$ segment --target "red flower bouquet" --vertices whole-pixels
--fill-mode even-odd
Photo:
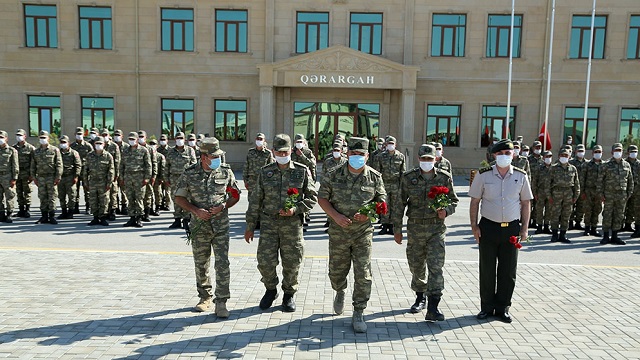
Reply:
[[[388,212],[388,207],[386,202],[371,202],[358,209],[358,213],[368,216],[370,221],[373,223],[377,221],[380,215],[386,215]]]
[[[427,196],[428,198],[433,199],[433,203],[429,207],[435,211],[445,208],[452,204],[451,200],[448,196],[449,192],[449,188],[445,186],[432,186]]]
[[[289,188],[287,191],[287,198],[285,199],[284,210],[284,211],[288,211],[293,208],[294,208],[299,197],[300,196],[297,188]]]

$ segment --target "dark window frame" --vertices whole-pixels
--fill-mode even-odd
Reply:
[[[442,143],[446,147],[460,147],[460,136],[459,132],[461,123],[461,115],[462,105],[458,104],[427,104],[426,111],[426,124],[425,132],[426,138],[424,139],[428,142],[432,141],[429,134],[428,134],[430,118],[435,118],[435,133],[433,136],[437,137],[433,141]],[[444,107],[457,107],[457,116],[451,115],[444,115],[430,112],[430,107],[437,107],[435,106]],[[446,121],[446,125],[447,133],[446,131],[445,141],[437,138],[438,134],[439,125],[441,121]],[[454,133],[457,137],[455,145],[451,145],[452,141],[451,138]],[[457,128],[455,125],[452,129],[452,119],[457,119],[458,124]]]
[[[511,49],[510,47],[511,25],[491,25],[491,17],[506,17],[511,18],[511,15],[489,14],[487,29],[487,47],[485,55],[488,58],[509,58]],[[523,14],[515,14],[514,25],[514,32],[518,34],[517,38],[514,33],[514,44],[518,47],[514,46],[514,58],[520,58],[521,56],[522,30]],[[507,44],[506,49],[507,53],[504,55],[499,55],[501,33],[506,30]],[[491,29],[495,29],[496,36],[495,41],[494,55],[489,54],[490,50],[489,46],[490,44],[490,39]],[[519,17],[519,26],[517,20]]]
[[[380,12],[350,12],[349,39],[349,47],[353,49],[373,55],[382,55],[383,51],[383,38],[384,14]],[[360,22],[358,21],[354,22],[353,17],[355,15],[380,15],[380,23],[368,22]],[[363,29],[369,29],[370,36],[369,47],[370,51],[368,52],[363,51],[363,39],[362,41],[363,33]],[[375,38],[374,34],[376,26],[380,26],[380,37],[379,52],[374,51]],[[355,25],[357,27],[358,35],[357,46],[351,43],[351,37]]]
[[[248,116],[249,111],[248,110],[249,103],[247,99],[214,99],[214,133],[218,136],[218,128],[216,120],[217,120],[218,114],[223,114],[222,136],[218,138],[221,141],[239,141],[243,142],[247,140],[247,134],[246,127],[249,121]],[[235,110],[219,110],[218,101],[223,101],[244,102],[245,107],[245,111]],[[228,132],[227,131],[230,127],[228,123],[230,114],[233,114],[235,118],[235,122],[233,127],[235,136],[231,137],[227,136]],[[245,137],[243,140],[240,136],[240,118],[239,114],[244,114],[245,120]]]
[[[81,96],[81,121],[83,127],[87,128],[84,123],[84,111],[86,110],[91,111],[91,122],[88,128],[94,127],[100,129],[106,128],[112,131],[115,129],[115,97],[105,97],[85,96]],[[84,99],[110,99],[114,104],[110,107],[84,107]],[[106,124],[107,118],[107,112],[110,111],[113,113],[113,121],[114,123],[111,128]],[[96,120],[96,112],[102,113],[102,124],[96,125],[95,118]]]
[[[594,45],[592,48],[591,59],[606,59],[606,43],[608,19],[608,15],[596,15],[596,20],[594,24]],[[571,36],[569,45],[571,50],[573,39],[573,34],[574,30],[579,30],[578,51],[577,57],[573,57],[570,52],[569,57],[571,59],[588,59],[588,55],[583,57],[583,52],[588,52],[589,43],[591,27],[590,24],[587,26],[574,25],[573,23],[577,17],[586,18],[591,18],[591,15],[572,15]],[[604,30],[602,44],[602,57],[596,57],[595,54],[597,50],[596,47],[597,38],[599,30]],[[597,26],[597,18],[605,18],[605,26]]]
[[[170,51],[193,52],[195,51],[195,39],[192,39],[194,43],[191,49],[187,49],[187,24],[191,23],[194,33],[189,35],[195,36],[195,16],[194,9],[190,8],[182,8],[178,9],[170,8],[161,8],[161,51]],[[165,18],[164,10],[170,11],[174,11],[178,10],[183,11],[191,11],[192,19],[190,20],[177,19]],[[162,38],[164,32],[163,30],[166,24],[169,28],[170,34],[169,49],[164,49],[164,42]],[[176,43],[175,26],[179,24],[182,31],[182,48],[178,48]]]
[[[188,118],[187,114],[190,113],[194,120],[193,127],[192,131],[195,131],[195,99],[191,98],[181,98],[177,99],[173,98],[160,98],[161,110],[161,133],[168,136],[169,139],[175,139],[175,132],[181,132],[187,134],[187,124]],[[165,108],[165,101],[172,101],[174,100],[191,101],[192,106],[191,110],[170,108]],[[176,118],[175,114],[182,114],[182,127],[178,127],[177,131],[176,130]],[[164,125],[164,119],[166,113],[170,113],[169,122],[169,127],[168,132]]]
[[[217,35],[216,38],[215,51],[225,53],[248,53],[248,32],[249,27],[248,20],[248,10],[244,9],[215,9],[215,28],[217,32],[218,24],[222,24],[224,29],[222,39],[224,40],[222,45],[218,44],[217,39]],[[217,14],[222,11],[231,12],[244,12],[246,16],[246,20],[219,20]],[[228,39],[229,30],[231,26],[235,26],[235,50],[230,49]],[[244,50],[241,50],[241,40],[240,29],[242,24],[245,25],[247,30],[245,34],[247,38],[242,40],[246,42]]]
[[[632,60],[636,60],[640,59],[640,20],[638,25],[631,25],[634,18],[640,19],[640,14],[633,14],[630,16],[629,35],[628,46],[631,45],[631,36],[632,30],[635,30],[635,34],[636,40],[635,44],[633,44],[635,47],[635,53],[634,57],[629,57],[628,54],[630,49],[627,49],[627,59]]]
[[[466,57],[466,39],[467,31],[466,27],[467,23],[467,14],[460,13],[454,14],[433,13],[432,16],[432,30],[431,38],[432,44],[430,52],[430,56],[435,57]],[[453,16],[464,17],[464,24],[453,25],[449,24],[440,24],[435,21],[436,16]],[[440,45],[439,52],[434,54],[433,44],[433,40],[435,36],[435,29],[440,28]],[[452,30],[452,39],[451,43],[450,54],[445,54],[445,40],[447,33],[447,29]],[[464,30],[464,44],[461,50],[457,53],[459,49],[458,38],[458,33],[460,30]]]
[[[111,31],[113,31],[112,22],[112,8],[108,6],[79,6],[79,35],[80,39],[79,46],[80,49],[103,50],[112,50],[113,46],[112,33],[109,47],[105,46],[105,22],[111,22]],[[83,8],[93,8],[110,9],[111,13],[109,18],[91,17],[87,16],[83,17],[81,13]],[[83,20],[87,21],[88,30],[88,34],[87,34],[89,46],[84,48],[82,45],[82,24]],[[93,29],[97,22],[99,24],[100,38],[100,46],[96,47],[93,43],[94,42]]]
[[[57,29],[57,5],[53,4],[23,4],[24,23],[25,39],[25,47],[34,48],[58,48]],[[56,15],[52,16],[40,15],[28,15],[27,12],[28,7],[52,7],[56,9]],[[38,20],[41,20],[45,22],[45,30],[46,34],[45,39],[45,44],[40,44],[38,34],[39,30]],[[56,38],[55,39],[56,45],[51,47],[52,38],[53,34],[49,31],[51,26],[50,22],[51,20],[55,21],[56,30],[55,31]],[[34,43],[31,47],[29,44],[29,30],[28,19],[33,19],[33,27],[32,32]]]
[[[39,132],[43,129],[43,111],[48,110],[50,114],[50,123],[48,128],[50,133],[53,133],[60,136],[60,131],[62,124],[62,115],[61,102],[62,98],[58,95],[27,95],[28,112],[28,116],[29,130],[30,136],[38,136]],[[53,98],[57,98],[60,105],[57,107],[51,106],[31,105],[31,98],[43,98],[41,97]],[[33,130],[31,126],[31,109],[37,109],[38,117],[38,127],[35,132]],[[59,112],[60,118],[60,122],[59,127],[56,132],[53,113],[56,108]]]
[[[307,53],[323,49],[328,47],[329,37],[329,12],[300,11],[296,13],[296,53],[300,54]],[[327,18],[326,22],[316,21],[301,21],[299,16],[303,14],[326,14]],[[315,49],[310,49],[310,33],[309,31],[310,27],[315,27],[317,36],[316,40],[317,48]],[[301,38],[301,35],[299,31],[299,27],[304,24],[304,51],[300,51],[298,44]],[[327,29],[326,40],[326,44],[321,44],[322,34],[322,28],[325,24]]]
[[[583,144],[586,148],[591,148],[587,142],[590,134],[589,129],[589,121],[596,121],[595,138],[594,145],[597,144],[597,138],[600,116],[601,107],[589,107],[587,113],[588,115],[589,110],[595,110],[597,117],[595,118],[591,118],[587,117],[587,124],[584,123],[584,107],[571,106],[567,106],[564,108],[562,125],[563,127],[563,143],[565,143],[568,136],[571,135],[575,144]],[[579,117],[567,117],[567,110],[573,110],[575,109],[582,110]],[[578,136],[576,129],[576,123],[583,122],[583,132],[582,136]],[[565,129],[567,128],[566,123],[568,121],[572,121],[571,132],[567,133]]]

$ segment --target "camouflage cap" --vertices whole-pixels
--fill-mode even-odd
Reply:
[[[376,140],[376,143],[379,145],[384,144],[385,141],[383,140],[385,139],[379,138]]]
[[[180,138],[184,139],[185,135],[183,132],[178,132],[175,134],[175,138]]]
[[[200,132],[197,136],[197,139],[200,140],[204,139],[205,137],[205,135],[201,133]]]
[[[572,146],[567,144],[565,145],[564,145],[560,148],[563,149],[572,150]]]
[[[524,136],[520,135],[516,137],[516,141],[520,142],[521,143],[522,143],[524,138],[522,137]]]
[[[16,131],[16,135],[26,136],[26,131],[23,129],[19,129]]]
[[[66,135],[64,135],[60,137],[60,142],[69,142],[69,137]]]
[[[385,137],[385,142],[390,143],[391,143],[395,144],[396,142],[396,138],[390,135],[389,135]]]
[[[158,143],[159,142],[155,139],[150,139],[149,142],[150,145],[157,145]]]
[[[264,139],[262,140],[266,139],[266,137],[264,133],[260,132],[259,131],[256,135],[256,139]]]
[[[547,150],[542,153],[542,154],[544,157],[548,156],[552,156],[552,152],[549,150]]]
[[[623,150],[623,147],[621,143],[614,143],[612,146],[612,151],[613,151],[618,149]]]
[[[220,149],[220,144],[218,139],[214,137],[209,137],[203,139],[200,146],[200,151],[202,154],[215,155],[220,155],[225,154],[223,153],[225,152]]]
[[[147,134],[145,130],[139,130],[137,134],[138,136],[142,136],[147,137]]]
[[[305,136],[302,134],[296,134],[294,138],[294,141],[303,140],[305,140]]]
[[[291,150],[291,140],[288,134],[279,134],[274,137],[273,145],[273,149],[276,151],[287,151]]]
[[[108,129],[106,128],[105,128],[101,130],[100,134],[103,135],[109,135],[110,133]]]
[[[585,150],[585,146],[583,144],[579,144],[576,146],[576,150]]]
[[[160,136],[160,140],[164,141],[168,140],[168,139],[167,135],[163,134]]]
[[[334,139],[340,139],[344,140],[344,136],[342,134],[338,133],[334,136]]]
[[[592,151],[598,150],[602,151],[603,149],[601,145],[595,145],[592,149]]]
[[[41,137],[46,136],[48,137],[49,136],[49,132],[45,131],[46,130],[41,130],[39,133],[40,138]]]
[[[335,150],[341,150],[343,145],[344,144],[340,141],[337,141],[333,143],[332,149]]]
[[[369,141],[367,138],[351,137],[348,141],[348,150],[351,151],[356,151],[361,152],[368,153],[368,149]]]
[[[563,156],[564,155],[569,156],[571,155],[571,151],[568,149],[564,148],[559,151],[559,156]]]
[[[93,133],[98,134],[99,132],[98,128],[93,127],[90,129],[90,133]]]
[[[634,151],[638,151],[638,147],[635,145],[629,145],[628,149],[626,150],[629,152]]]
[[[418,153],[419,157],[426,157],[435,158],[436,156],[436,149],[433,145],[427,144],[422,144],[419,149]]]
[[[443,149],[443,144],[439,142],[436,142],[434,146],[435,146],[436,150],[440,149],[439,150]]]
[[[3,138],[7,138],[8,136],[7,132],[3,130],[0,130],[0,136],[5,137]]]
[[[84,133],[84,128],[82,127],[76,127],[75,132],[76,135],[80,134],[83,135]]]
[[[197,139],[196,134],[192,133],[188,135],[188,140],[195,140]]]
[[[513,150],[514,148],[512,141],[508,139],[503,139],[498,142],[492,146],[491,151],[492,153],[496,153],[505,150]]]
[[[542,146],[542,143],[541,142],[536,140],[536,141],[533,142],[532,147]]]
[[[104,143],[104,137],[100,136],[96,136],[96,138],[94,140],[94,144],[99,143],[105,144]]]
[[[513,144],[514,148],[521,148],[521,142],[517,140],[512,142],[514,143]]]
[[[134,132],[130,132],[128,135],[128,138],[136,138],[138,137],[138,133]]]
[[[528,145],[524,144],[521,146],[521,150],[524,151],[529,151],[530,149],[530,147]]]
[[[122,136],[123,132],[121,131],[123,130],[117,129],[115,130],[114,131],[114,136]]]

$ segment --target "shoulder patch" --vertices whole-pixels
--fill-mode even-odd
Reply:
[[[439,168],[435,168],[434,166],[434,168],[436,171],[436,173],[441,173],[446,176],[450,178],[452,178],[452,174],[449,172],[445,170]]]
[[[513,166],[515,167],[513,167],[514,170],[522,173],[526,175],[527,175],[526,171],[525,171],[522,169],[518,167]]]
[[[483,173],[489,171],[493,170],[492,169],[492,167],[486,167],[479,169],[479,173]]]
[[[307,169],[308,168],[307,166],[303,164],[298,162],[292,161],[292,162],[294,166],[294,167],[299,168],[303,168]]]
[[[403,175],[403,176],[407,176],[415,173],[419,173],[420,172],[420,168],[418,167],[411,169],[404,172]]]
[[[369,167],[369,170],[374,174],[380,177],[382,176],[380,172],[379,172],[375,169],[371,167]]]

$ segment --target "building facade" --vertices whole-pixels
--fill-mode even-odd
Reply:
[[[511,1],[422,0],[264,0],[260,1],[132,0],[13,0],[0,3],[0,109],[0,128],[10,132],[23,127],[34,137],[42,128],[58,135],[72,133],[76,126],[132,130],[145,129],[149,135],[174,134],[179,131],[211,134],[221,139],[229,163],[241,163],[257,132],[265,132],[268,139],[280,132],[305,134],[311,147],[321,156],[329,151],[334,133],[375,137],[391,134],[398,138],[399,146],[414,164],[417,149],[424,141],[442,141],[446,155],[460,171],[479,166],[487,146],[494,137],[522,135],[528,145],[537,137],[545,117],[548,65],[552,63],[548,129],[555,148],[569,135],[588,146],[640,138],[640,3],[636,0],[600,0],[596,11],[590,91],[586,125],[584,121],[592,0],[557,0],[554,12],[551,0],[515,1],[512,91],[508,125],[506,115],[511,23]],[[549,49],[552,14],[555,18],[552,53]]]

